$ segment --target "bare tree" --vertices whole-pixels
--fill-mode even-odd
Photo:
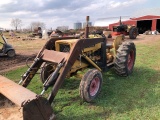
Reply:
[[[31,29],[34,30],[39,28],[37,27],[41,27],[43,30],[45,27],[45,23],[41,22],[32,22],[30,25]]]
[[[11,27],[12,25],[15,29],[16,30],[19,28],[17,27],[21,28],[22,24],[22,20],[21,20],[17,18],[13,19],[11,21]]]

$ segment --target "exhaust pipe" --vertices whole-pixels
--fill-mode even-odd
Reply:
[[[89,16],[86,16],[86,23],[85,34],[85,38],[89,38]]]

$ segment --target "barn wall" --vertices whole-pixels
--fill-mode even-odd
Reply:
[[[152,26],[151,30],[153,31],[157,29],[156,24],[157,26],[157,19],[153,19],[152,22]]]

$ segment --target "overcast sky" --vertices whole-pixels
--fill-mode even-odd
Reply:
[[[115,17],[124,16],[135,17],[143,15],[151,14],[152,15],[160,15],[160,0],[1,0],[0,5],[0,27],[7,28],[11,28],[10,24],[12,19],[14,18],[18,18],[22,20],[23,24],[22,28],[25,28],[30,25],[31,22],[37,22],[35,21],[43,22],[46,24],[46,28],[55,28],[58,26],[68,26],[73,29],[73,23],[76,22],[84,22],[85,20],[85,16],[89,15],[90,16],[90,20],[94,23],[97,19],[102,18]]]

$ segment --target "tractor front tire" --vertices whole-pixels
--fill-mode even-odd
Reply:
[[[136,38],[138,34],[138,29],[135,27],[131,27],[131,28],[129,32],[129,38],[132,39],[136,39]]]
[[[117,74],[121,76],[127,76],[131,74],[133,70],[134,65],[136,56],[136,51],[135,44],[133,42],[129,41],[126,41],[122,43],[117,51],[117,54],[115,59],[114,68]]]
[[[103,80],[101,72],[96,69],[91,69],[87,71],[84,75],[81,80],[79,89],[80,95],[83,101],[90,102],[94,100],[96,98],[100,91],[102,83],[102,79]]]
[[[43,84],[46,80],[51,74],[52,73],[54,72],[54,69],[52,65],[45,62],[46,63],[43,63],[41,67],[40,76],[42,82]]]

